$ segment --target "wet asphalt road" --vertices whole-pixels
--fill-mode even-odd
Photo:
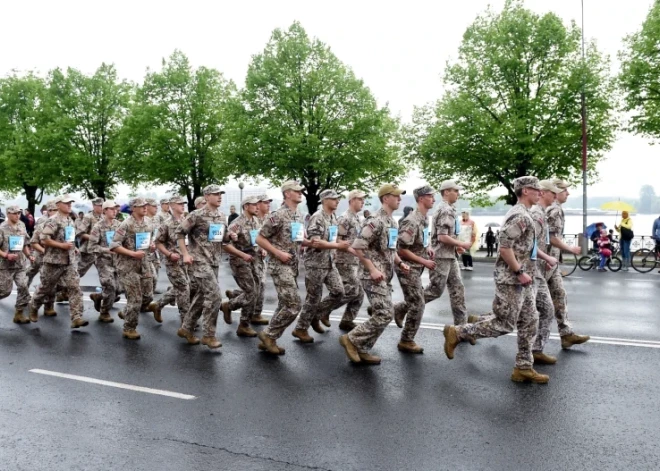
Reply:
[[[163,325],[155,323],[149,314],[141,314],[139,343],[121,339],[121,323],[99,324],[89,301],[85,303],[90,325],[79,333],[70,331],[67,305],[57,305],[59,316],[21,327],[10,322],[14,297],[0,301],[0,470],[172,470],[195,469],[257,470],[571,470],[660,469],[660,411],[660,314],[659,310],[660,274],[578,272],[566,281],[570,310],[576,331],[599,337],[570,351],[561,351],[555,336],[546,350],[559,356],[558,365],[537,367],[552,378],[548,385],[520,385],[509,381],[515,353],[515,336],[480,340],[477,346],[461,345],[453,361],[444,358],[440,326],[450,320],[448,300],[444,297],[428,306],[417,341],[426,348],[423,356],[408,356],[396,351],[399,328],[389,327],[373,350],[384,358],[381,366],[350,365],[338,343],[337,322],[311,346],[295,343],[288,330],[281,341],[288,353],[275,359],[257,351],[257,340],[236,338],[233,326],[220,325],[221,352],[189,346],[175,336],[177,311],[168,308]],[[492,265],[478,263],[474,272],[464,274],[469,312],[482,313],[488,311],[493,295]],[[187,400],[31,373],[32,368],[191,395],[196,398]],[[274,309],[275,293],[269,279],[266,310]],[[221,289],[235,286],[222,265]],[[84,278],[83,285],[95,286],[94,271]],[[164,289],[167,281],[162,270],[160,287]],[[401,297],[396,282],[395,297]]]

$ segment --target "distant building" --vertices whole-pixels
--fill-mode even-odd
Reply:
[[[241,195],[241,190],[238,188],[223,188],[225,193],[222,197],[221,210],[228,215],[230,206],[235,205],[237,213],[240,213]],[[254,195],[255,196],[266,193],[268,191],[264,188],[258,187],[245,187],[242,192],[242,196],[243,198]]]

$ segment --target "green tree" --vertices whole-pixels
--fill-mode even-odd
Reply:
[[[331,52],[330,48],[317,39],[310,39],[299,23],[294,23],[287,31],[275,30],[262,53],[254,56],[248,70],[245,88],[233,107],[231,132],[226,142],[226,152],[233,157],[237,173],[266,178],[275,184],[291,179],[299,179],[306,189],[304,193],[310,213],[315,211],[319,203],[319,193],[325,189],[344,191],[358,187],[368,191],[383,182],[395,180],[404,173],[397,137],[399,127],[397,121],[391,118],[387,107],[379,107],[369,89]]]
[[[118,167],[125,181],[134,185],[146,183],[161,185],[172,185],[174,190],[187,197],[189,208],[194,210],[194,200],[205,186],[212,183],[224,183],[230,174],[229,164],[221,152],[221,141],[225,132],[227,103],[235,94],[235,85],[216,70],[203,67],[193,70],[187,57],[181,51],[175,51],[167,60],[163,59],[161,72],[148,71],[142,84],[137,90],[135,100],[124,123],[121,135],[121,154]]]
[[[115,66],[103,63],[92,76],[88,76],[75,69],[69,68],[64,72],[59,69],[52,70],[49,76],[50,95],[53,101],[53,107],[57,109],[58,126],[66,138],[70,148],[68,163],[65,168],[66,177],[66,186],[69,191],[83,192],[89,199],[98,196],[105,198],[112,197],[114,189],[119,182],[119,176],[115,160],[117,151],[116,144],[119,131],[126,114],[132,88],[126,81],[119,81]]]
[[[653,186],[649,185],[643,185],[640,190],[639,208],[638,208],[640,212],[645,214],[652,213],[655,208],[656,201],[658,200]]]
[[[56,129],[53,110],[47,107],[48,88],[44,80],[31,73],[24,76],[13,75],[0,80],[0,174],[0,190],[12,195],[23,192],[28,202],[28,209],[34,214],[35,206],[41,203],[45,192],[53,192],[59,190],[64,180],[62,167],[63,157],[66,151],[65,141]]]
[[[589,150],[588,170],[592,179],[596,174],[596,166],[613,142],[617,125],[615,118],[614,82],[609,75],[609,62],[597,50],[593,43],[588,46],[584,63],[581,58],[581,32],[574,23],[567,27],[553,12],[539,16],[524,8],[521,0],[508,0],[500,15],[488,10],[477,18],[464,34],[457,61],[448,63],[444,80],[448,90],[443,98],[434,105],[416,109],[412,124],[407,128],[409,148],[408,156],[421,167],[422,172],[429,181],[436,183],[450,176],[460,179],[467,191],[482,202],[487,191],[501,185],[508,190],[507,201],[510,205],[516,201],[511,180],[524,175],[534,175],[542,179],[556,176],[575,181],[581,173],[581,93],[584,87],[587,105]]]
[[[640,30],[624,39],[625,48],[619,55],[621,61],[620,84],[624,94],[624,110],[630,114],[629,128],[633,132],[656,139],[660,137],[660,1],[656,0]]]

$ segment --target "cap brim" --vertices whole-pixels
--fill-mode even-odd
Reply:
[[[68,200],[62,200],[58,202],[60,203],[72,203],[76,201],[73,199],[66,199]]]
[[[406,190],[397,189],[390,193],[396,196],[404,195],[406,194]]]
[[[259,200],[259,202],[269,202],[269,203],[273,201],[272,199],[267,199],[265,200]]]

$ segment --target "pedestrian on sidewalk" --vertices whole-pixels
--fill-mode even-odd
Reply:
[[[496,238],[494,232],[492,231],[492,227],[489,227],[486,234],[487,256],[488,257],[493,257],[494,255],[494,247],[496,242]]]
[[[619,225],[615,225],[615,229],[620,233],[620,246],[623,262],[623,271],[629,271],[630,263],[630,248],[631,242],[634,237],[633,227],[633,223],[627,211],[622,211],[622,219]]]
[[[473,255],[476,250],[476,244],[477,230],[476,223],[470,219],[470,211],[466,209],[462,211],[461,229],[457,239],[463,242],[470,242],[470,248],[465,250],[461,249],[457,252],[462,255],[463,270],[472,271],[473,269]]]

